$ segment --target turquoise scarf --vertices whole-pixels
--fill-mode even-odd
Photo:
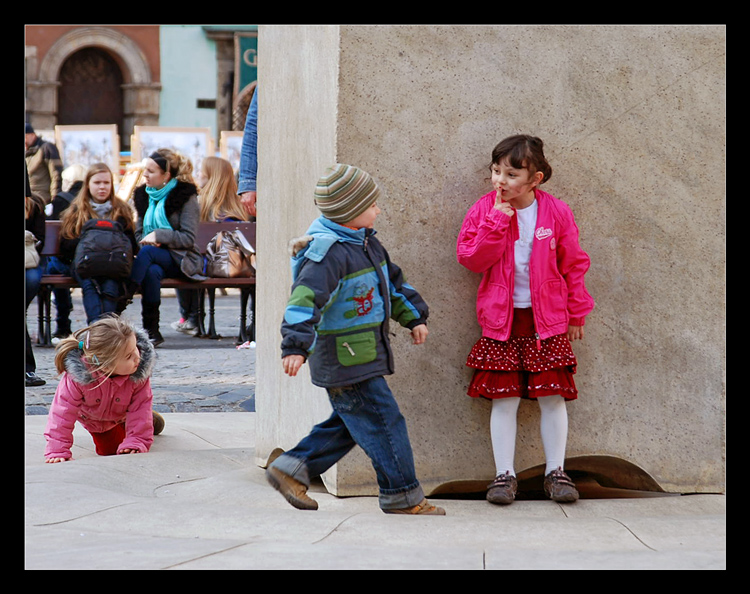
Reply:
[[[177,179],[173,178],[161,189],[146,187],[146,191],[149,197],[149,205],[144,217],[143,228],[143,235],[144,237],[156,229],[163,228],[172,229],[165,212],[165,199],[169,192],[177,185]]]

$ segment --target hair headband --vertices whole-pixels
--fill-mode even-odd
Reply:
[[[148,157],[151,159],[165,172],[170,172],[169,164],[166,158],[157,152],[155,151]]]

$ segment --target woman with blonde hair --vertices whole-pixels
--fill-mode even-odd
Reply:
[[[201,221],[208,222],[243,221],[247,220],[248,216],[237,193],[237,182],[230,162],[220,157],[209,156],[203,160],[200,173],[195,177],[200,187],[199,201],[201,206]]]
[[[200,168],[194,177],[199,190],[200,218],[201,222],[216,222],[245,221],[248,217],[247,212],[241,202],[237,192],[237,183],[231,163],[225,159],[213,156],[204,158]],[[187,334],[196,334],[198,327],[198,303],[199,295],[197,290],[178,290],[178,298],[180,306],[181,317],[179,321],[172,323],[172,327],[176,330]]]
[[[73,263],[84,225],[92,219],[106,219],[118,223],[129,240],[135,253],[138,249],[135,239],[133,214],[129,204],[115,196],[113,175],[109,167],[103,163],[95,163],[88,168],[82,187],[67,209],[61,214],[60,243],[60,252],[59,261],[70,268],[68,272],[76,278],[81,287],[84,307],[88,325],[108,313],[120,313],[124,288],[122,280],[105,276],[82,278],[74,268]]]

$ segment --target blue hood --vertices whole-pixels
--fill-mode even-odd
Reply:
[[[296,280],[298,271],[305,258],[317,262],[322,261],[332,245],[338,242],[364,245],[366,237],[375,233],[363,228],[358,230],[350,229],[321,216],[311,224],[306,233],[309,243],[298,252],[291,257],[292,279]]]

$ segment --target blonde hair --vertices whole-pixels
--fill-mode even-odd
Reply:
[[[114,195],[114,180],[110,169],[105,163],[97,163],[90,166],[87,172],[81,189],[68,208],[64,210],[61,216],[61,237],[68,239],[73,239],[78,237],[84,224],[88,221],[98,216],[91,206],[91,196],[89,188],[89,182],[94,175],[101,173],[108,173],[112,181],[110,192],[108,199],[112,204],[112,210],[109,217],[113,220],[124,220],[126,229],[134,230],[133,212],[129,204]]]
[[[85,180],[86,172],[86,168],[80,164],[73,164],[62,171],[61,177],[62,181],[62,191],[68,191],[73,184],[78,181],[82,182]]]
[[[201,209],[201,222],[213,222],[228,217],[232,217],[242,221],[247,220],[248,214],[241,202],[237,192],[238,188],[233,169],[231,163],[225,159],[213,156],[207,156],[202,163],[202,169],[207,181],[200,191],[199,198]]]
[[[134,327],[115,314],[109,314],[86,327],[78,330],[57,344],[54,362],[58,373],[66,372],[65,360],[69,353],[77,349],[81,351],[83,361],[96,370],[103,372],[108,379],[113,373],[128,341],[136,332]]]

